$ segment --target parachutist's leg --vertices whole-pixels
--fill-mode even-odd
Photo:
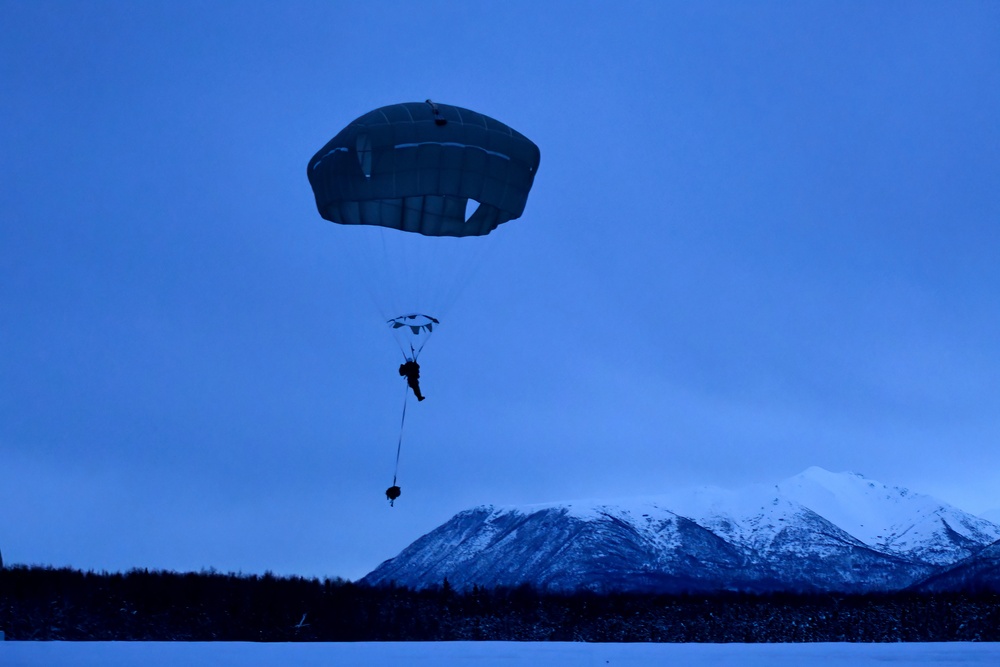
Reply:
[[[426,398],[422,394],[419,385],[418,381],[411,379],[407,382],[413,391],[418,401],[422,401]]]

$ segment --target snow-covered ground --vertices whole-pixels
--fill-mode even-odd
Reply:
[[[0,667],[225,667],[229,666],[280,667],[369,667],[376,664],[421,667],[544,665],[551,667],[635,667],[653,665],[772,667],[807,665],[814,667],[884,667],[887,663],[910,667],[932,666],[993,667],[1000,664],[1000,643],[932,643],[862,644],[840,643],[793,644],[615,644],[476,642],[386,643],[297,643],[291,644],[151,642],[0,642]]]

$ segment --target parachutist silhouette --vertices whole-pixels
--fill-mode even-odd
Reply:
[[[422,394],[419,385],[419,364],[414,360],[408,360],[399,366],[399,375],[406,377],[408,386],[412,389],[418,401],[422,401],[426,398]]]

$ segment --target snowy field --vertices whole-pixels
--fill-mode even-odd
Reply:
[[[477,642],[393,643],[296,643],[292,644],[149,642],[0,642],[0,667],[181,667],[287,667],[370,667],[375,664],[414,667],[445,667],[463,665],[478,667],[508,667],[516,665],[543,665],[553,667],[676,665],[687,667],[734,665],[741,667],[774,667],[808,665],[812,667],[958,666],[969,667],[1000,665],[1000,643],[851,644],[845,643],[783,644],[616,644]]]

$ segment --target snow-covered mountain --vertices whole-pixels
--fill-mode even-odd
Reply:
[[[980,517],[985,519],[994,523],[1000,524],[1000,508],[994,508],[983,512],[979,514]]]
[[[814,467],[776,485],[750,487],[734,491],[705,487],[691,493],[615,502],[583,501],[516,507],[484,506],[464,511],[385,562],[362,580],[375,585],[391,582],[417,589],[441,584],[446,577],[454,588],[528,584],[551,589],[680,591],[709,590],[827,590],[850,591],[889,590],[905,588],[976,554],[1000,538],[1000,526],[931,498],[849,473],[836,474]]]
[[[914,590],[935,592],[950,591],[964,591],[1000,593],[1000,540],[975,554],[913,586]]]

